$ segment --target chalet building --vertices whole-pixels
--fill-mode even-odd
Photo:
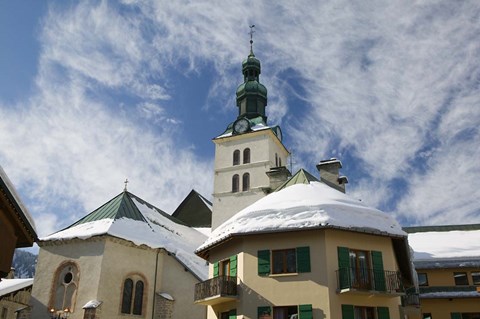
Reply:
[[[411,318],[432,319],[480,319],[480,224],[470,225],[426,226],[416,227],[409,227],[403,228],[408,234],[410,244],[414,251],[414,264],[418,275],[419,295],[421,315]]]
[[[10,271],[15,248],[27,247],[31,247],[37,238],[34,221],[27,209],[23,204],[17,192],[2,167],[0,165],[0,241],[1,245],[0,254],[0,279],[6,277]]]
[[[206,317],[206,311],[204,306],[193,304],[193,286],[207,278],[207,269],[205,261],[194,255],[194,250],[206,239],[205,235],[126,190],[86,216],[66,228],[39,240],[40,249],[32,294],[32,318],[60,318],[67,317],[72,319],[115,318],[202,319]]]
[[[14,278],[14,270],[13,267],[7,277],[0,282],[0,319],[17,319],[30,318],[30,314],[31,308],[29,304],[33,282],[33,278],[26,278],[18,279]]]

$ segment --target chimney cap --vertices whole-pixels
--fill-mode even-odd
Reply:
[[[318,170],[323,166],[332,165],[338,166],[338,168],[342,168],[342,164],[341,161],[335,158],[331,158],[326,160],[321,160],[316,166]]]

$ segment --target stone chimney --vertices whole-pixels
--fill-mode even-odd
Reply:
[[[334,158],[327,160],[323,160],[318,164],[316,166],[320,174],[320,180],[329,186],[334,188],[344,193],[345,193],[345,186],[348,182],[347,176],[340,176],[339,171],[342,167],[341,161]]]
[[[277,167],[273,167],[268,171],[266,173],[269,178],[270,181],[269,188],[265,189],[264,190],[267,194],[272,192],[286,181],[287,181],[290,176],[291,178],[291,174],[289,170],[284,166],[281,166]]]

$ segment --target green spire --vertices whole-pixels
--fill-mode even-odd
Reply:
[[[253,40],[254,26],[252,24],[250,34],[250,53],[247,58],[242,63],[242,72],[244,76],[244,82],[237,88],[236,95],[237,106],[239,109],[239,113],[238,118],[245,117],[251,119],[261,116],[265,122],[267,118],[265,114],[265,108],[267,104],[267,89],[259,80],[259,76],[261,72],[261,65],[259,60],[255,56],[253,52]]]

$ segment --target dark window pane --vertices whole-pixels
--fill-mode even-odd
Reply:
[[[143,295],[143,291],[144,285],[142,281],[137,281],[136,285],[135,286],[135,294],[133,310],[133,314],[137,315],[141,315],[142,313]]]
[[[468,285],[468,278],[466,273],[464,272],[456,272],[455,271],[454,276],[455,285]]]
[[[428,286],[428,278],[426,273],[418,273],[418,280],[419,286]]]
[[[472,280],[474,285],[480,285],[480,272],[473,272],[471,273],[472,277]]]
[[[240,152],[239,150],[235,150],[233,154],[233,165],[239,165],[240,163]]]
[[[295,249],[287,249],[285,250],[277,250],[272,252],[273,272],[274,274],[285,273],[296,273],[296,253]]]
[[[250,177],[249,173],[244,173],[242,177],[242,191],[248,191],[250,187]]]
[[[239,191],[239,176],[240,175],[236,174],[232,177],[232,192],[234,193]]]
[[[131,313],[131,302],[132,298],[133,282],[131,279],[126,279],[124,283],[122,301],[122,305],[121,312],[123,313],[127,313],[127,314]]]
[[[245,164],[250,163],[250,149],[248,148],[246,148],[243,153],[243,163]]]

